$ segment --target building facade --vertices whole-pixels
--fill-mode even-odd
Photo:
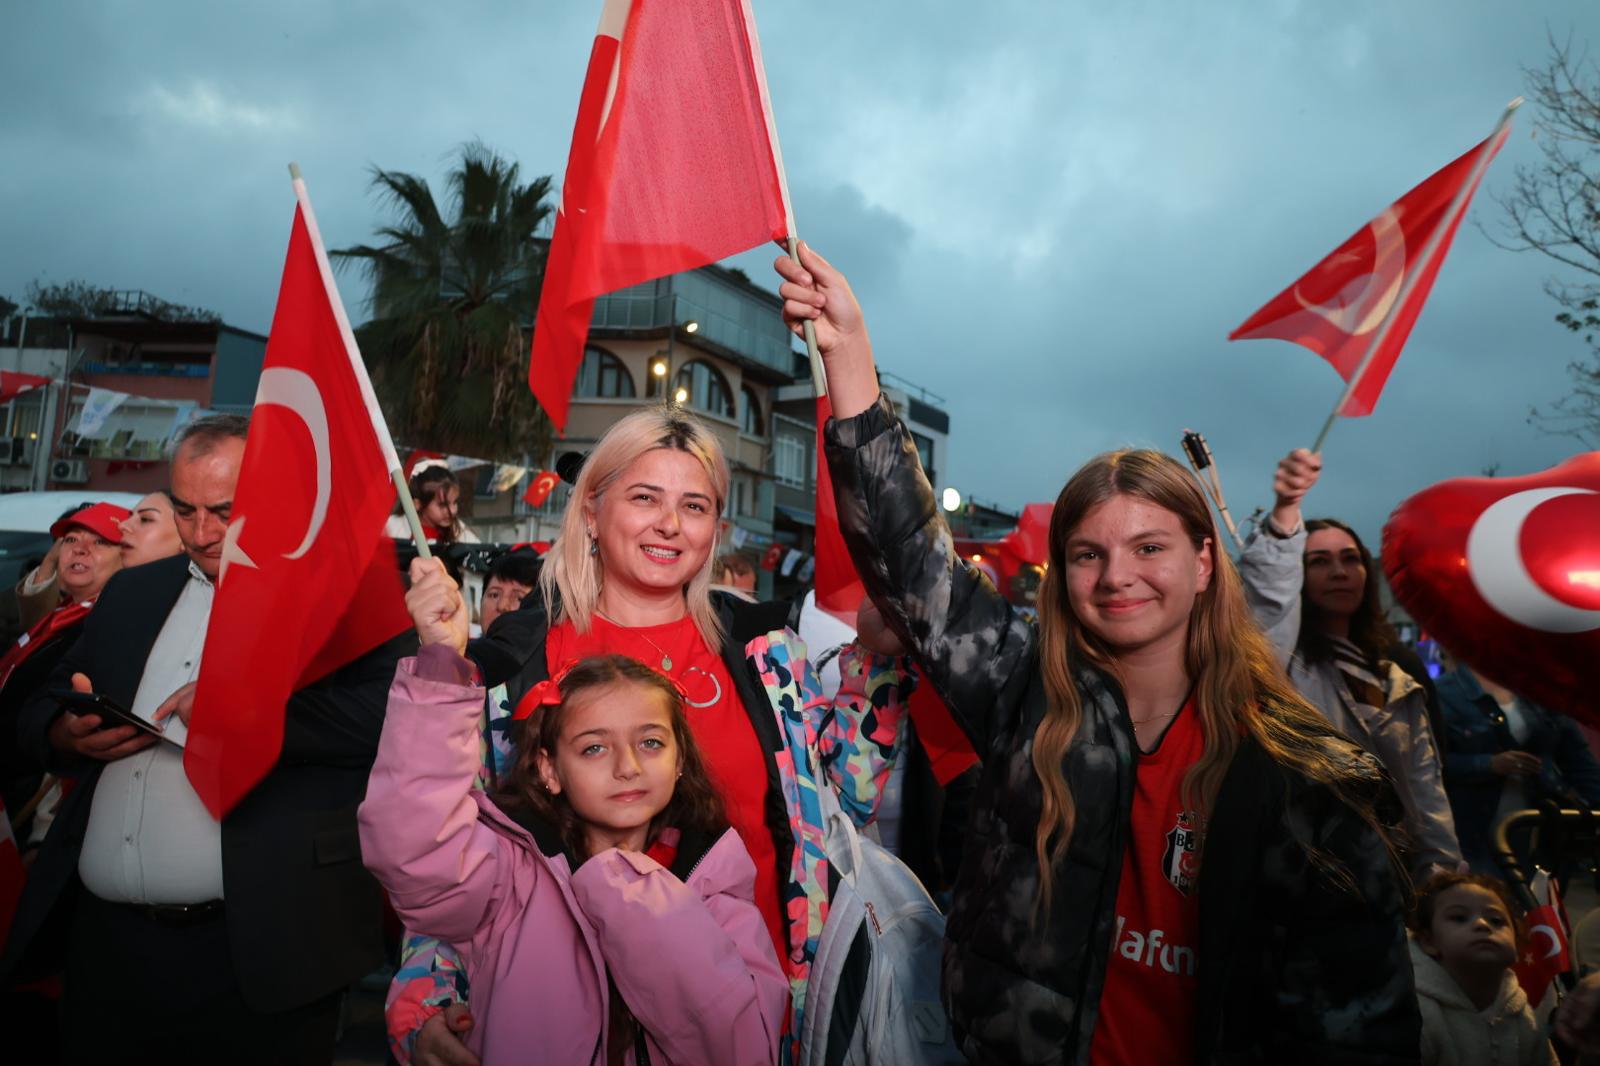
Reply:
[[[106,310],[88,318],[56,319],[17,316],[7,322],[0,344],[0,368],[50,377],[52,385],[22,395],[0,409],[0,443],[9,440],[14,463],[0,466],[0,492],[45,489],[146,492],[167,486],[163,448],[177,427],[204,410],[249,413],[265,356],[266,337],[219,321],[171,321],[156,315],[163,303],[138,290],[114,292]],[[92,388],[126,395],[92,433],[80,435],[75,429]]]

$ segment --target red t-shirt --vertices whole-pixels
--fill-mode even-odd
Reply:
[[[755,899],[781,958],[787,950],[781,911],[775,847],[765,819],[768,783],[766,757],[721,656],[708,648],[689,616],[660,626],[630,628],[617,625],[595,614],[589,632],[580,636],[568,620],[551,629],[547,639],[547,664],[552,676],[569,663],[594,655],[619,654],[632,657],[680,682],[685,692],[688,723],[730,819],[751,857],[756,868]],[[671,668],[662,669],[664,656]]]
[[[1116,901],[1114,936],[1091,1047],[1092,1066],[1124,1066],[1149,1063],[1182,1066],[1194,1060],[1198,920],[1196,828],[1192,816],[1183,809],[1181,788],[1186,771],[1202,756],[1204,743],[1198,714],[1191,698],[1178,713],[1154,752],[1139,755],[1129,831]]]

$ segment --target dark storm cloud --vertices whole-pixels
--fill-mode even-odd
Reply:
[[[967,493],[1012,504],[1051,498],[1068,473],[1093,452],[1131,442],[1173,449],[1185,425],[1209,434],[1237,511],[1264,502],[1275,457],[1312,439],[1340,389],[1330,367],[1282,341],[1225,342],[1226,332],[1404,191],[1481,138],[1545,52],[1546,27],[1600,45],[1600,20],[1587,0],[1543,4],[1073,3],[779,4],[755,2],[800,230],[856,282],[883,366],[948,398],[953,421],[949,479]],[[241,327],[267,328],[292,204],[283,165],[293,157],[305,168],[330,246],[367,240],[379,216],[366,187],[374,164],[439,177],[456,145],[476,137],[520,160],[526,174],[561,173],[599,2],[573,4],[26,4],[7,16],[18,41],[0,67],[0,293],[19,297],[29,279],[81,277],[215,308]],[[1560,395],[1579,345],[1551,320],[1543,260],[1502,251],[1465,226],[1375,417],[1336,426],[1312,511],[1342,514],[1372,537],[1395,502],[1428,483],[1499,463],[1506,474],[1544,468],[1577,448],[1525,425],[1526,409]],[[1508,187],[1514,165],[1536,158],[1526,112],[1484,190]],[[763,281],[773,252],[759,248],[737,262]],[[1492,227],[1499,209],[1481,194],[1474,213]],[[360,306],[360,279],[345,275],[346,302]]]

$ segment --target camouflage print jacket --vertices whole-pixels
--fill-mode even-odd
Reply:
[[[1031,761],[1032,740],[1047,703],[1037,660],[1037,634],[954,549],[908,434],[882,396],[872,409],[827,427],[827,449],[845,538],[868,590],[906,640],[985,762],[947,931],[943,993],[964,1052],[974,1063],[1087,1063],[1113,932],[1114,908],[1134,783],[1133,737],[1117,684],[1090,668],[1078,672],[1085,721],[1061,765],[1077,804],[1077,824],[1065,858],[1055,870],[1048,920],[1036,928],[1032,914],[1040,882],[1033,845],[1043,794]],[[1245,743],[1228,771],[1211,816],[1199,900],[1196,1063],[1404,1063],[1418,1060],[1419,1025],[1405,935],[1402,890],[1379,835],[1322,787],[1272,762],[1254,742]],[[1399,812],[1376,760],[1330,730],[1323,739],[1393,819]],[[1308,844],[1343,866],[1355,888],[1342,888],[1307,862]]]

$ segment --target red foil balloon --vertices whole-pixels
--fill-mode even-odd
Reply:
[[[1396,597],[1429,634],[1476,671],[1537,702],[1600,727],[1600,451],[1580,455],[1542,473],[1518,478],[1468,478],[1439,483],[1409,498],[1392,513],[1383,533],[1382,565]]]

